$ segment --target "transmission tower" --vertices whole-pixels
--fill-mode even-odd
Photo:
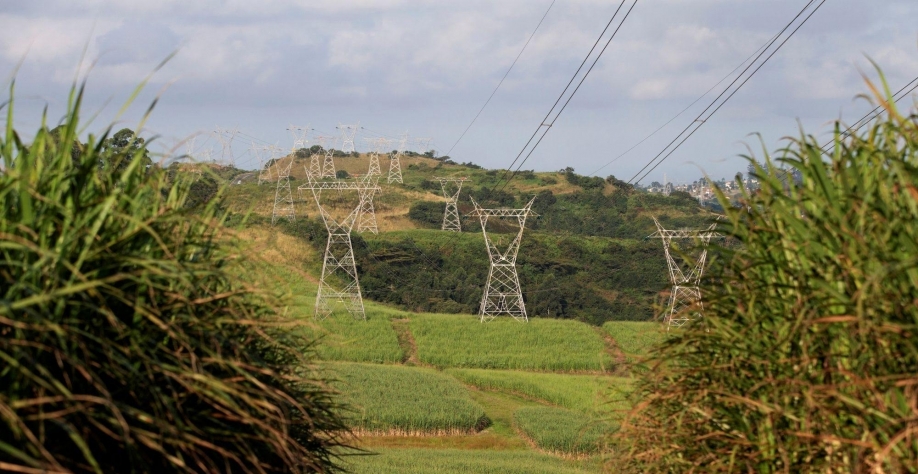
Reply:
[[[371,232],[378,235],[378,229],[373,200],[376,192],[380,189],[377,184],[379,177],[367,174],[362,181],[367,184],[372,185],[363,191],[364,196],[361,196],[361,207],[358,219],[357,227],[357,231],[361,233],[366,232]]]
[[[321,148],[310,155],[310,159],[309,166],[306,172],[308,176],[312,176],[314,179],[318,179],[322,177],[322,166],[325,149],[325,145],[327,141],[327,137],[323,136],[318,136],[314,139]]]
[[[336,178],[336,171],[333,158],[334,154],[334,148],[335,142],[334,138],[330,137],[322,137],[325,138],[332,138],[332,145],[326,149],[323,146],[324,152],[324,157],[321,174],[321,178]]]
[[[272,226],[280,218],[286,218],[295,222],[295,213],[294,204],[289,181],[290,170],[294,160],[294,156],[292,153],[286,163],[282,163],[283,158],[273,160],[274,165],[278,175],[274,206],[272,216]],[[272,158],[277,155],[272,151]]]
[[[221,163],[235,168],[235,159],[232,150],[232,143],[235,137],[238,133],[238,129],[222,129],[217,127],[214,133],[215,136],[221,145]]]
[[[195,144],[196,136],[191,136],[189,140],[186,143],[186,151],[185,155],[193,162],[195,162],[194,154],[195,152]]]
[[[692,307],[697,302],[700,309],[695,313],[700,319],[703,308],[701,302],[701,294],[699,283],[704,270],[707,252],[707,245],[713,237],[722,236],[714,230],[716,223],[703,230],[682,229],[678,230],[665,230],[654,216],[654,221],[658,230],[647,238],[661,238],[672,284],[669,306],[663,320],[669,327],[681,327],[691,320],[692,316],[686,309]],[[683,271],[683,266],[672,256],[671,243],[672,239],[692,239],[698,241],[702,244],[702,250],[698,259],[694,262],[687,262],[689,266],[687,273]]]
[[[422,154],[428,150],[429,144],[432,138],[427,137],[425,138],[415,138],[414,141],[417,147],[417,153]]]
[[[394,153],[390,153],[390,165],[387,183],[391,183],[396,182],[403,183],[400,161],[400,157],[403,155],[407,147],[408,139],[408,133],[406,132],[400,139],[398,147]]]
[[[308,131],[310,130],[309,125],[303,126],[299,126],[291,125],[286,129],[290,131],[293,137],[293,151],[295,152],[300,149],[306,147]]]
[[[370,152],[369,154],[370,160],[368,174],[370,176],[377,176],[381,175],[381,171],[379,161],[379,154],[389,145],[390,140],[383,138],[376,138],[372,139],[365,139],[369,145]]]
[[[535,197],[522,209],[483,209],[472,199],[474,211],[468,215],[479,217],[490,260],[490,268],[488,278],[480,308],[480,322],[490,321],[500,314],[508,314],[518,321],[528,321],[527,315],[517,272],[515,265],[527,217],[536,214],[530,210],[535,198]],[[516,236],[511,242],[505,251],[501,251],[489,236],[487,230],[487,222],[490,217],[507,218],[516,218],[519,228]]]
[[[468,178],[464,177],[458,178],[443,178],[435,177],[440,183],[443,194],[447,199],[443,221],[441,229],[445,231],[450,231],[461,232],[461,221],[458,211],[457,204],[462,185]]]
[[[343,304],[346,310],[356,319],[366,319],[351,239],[351,233],[369,190],[377,188],[375,180],[345,181],[341,180],[329,181],[316,181],[310,175],[308,184],[300,185],[297,190],[311,190],[328,232],[328,237],[321,276],[315,303],[315,319],[323,319],[332,313],[332,305],[336,302]],[[335,190],[341,193],[348,191],[356,192],[359,202],[346,216],[340,219],[333,217],[327,208],[322,205],[322,190]]]
[[[270,152],[270,148],[266,146],[258,147],[254,141],[252,141],[251,151],[258,160],[259,164],[258,181],[257,181],[260,186],[263,182],[272,181],[271,164],[272,164],[271,160],[272,156]],[[266,156],[269,158],[266,160]]]
[[[337,128],[341,131],[342,151],[346,153],[350,153],[356,151],[355,144],[355,139],[359,126],[359,122],[354,125],[344,125],[339,123]]]

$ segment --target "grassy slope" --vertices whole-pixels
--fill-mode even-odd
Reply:
[[[411,318],[410,326],[418,347],[418,354],[421,361],[439,367],[461,367],[515,369],[570,372],[587,371],[603,371],[611,367],[611,358],[605,353],[603,342],[590,327],[577,321],[546,319],[532,319],[527,323],[522,323],[509,318],[499,318],[487,323],[480,323],[477,317],[466,315],[418,315]]]
[[[470,433],[482,429],[489,423],[482,408],[470,398],[465,388],[453,378],[429,369],[395,366],[346,363],[326,363],[325,368],[339,381],[334,384],[343,394],[354,411],[348,415],[352,420],[352,426],[370,432],[443,434]]]
[[[518,394],[555,405],[584,412],[610,412],[626,408],[621,402],[630,387],[630,378],[604,376],[537,373],[509,370],[457,369],[446,369],[445,373],[449,374],[468,385],[483,389]]]

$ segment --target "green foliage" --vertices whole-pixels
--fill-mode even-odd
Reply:
[[[369,365],[339,362],[327,364],[328,371],[340,380],[334,384],[345,396],[352,408],[349,418],[354,428],[374,432],[419,434],[471,433],[482,429],[490,423],[482,408],[470,398],[465,388],[454,379],[430,369],[385,365]]]
[[[409,209],[408,216],[411,220],[427,228],[440,228],[443,221],[445,209],[445,203],[441,202],[421,201],[417,201],[412,203]]]
[[[577,175],[571,167],[563,173],[568,182],[574,185],[579,186],[585,190],[602,190],[605,186],[605,182],[602,178],[590,176],[585,176]]]
[[[347,468],[356,474],[420,474],[443,473],[492,474],[583,474],[597,472],[598,467],[589,462],[568,461],[549,455],[520,450],[511,451],[401,448],[403,449],[377,449],[378,456],[357,456],[349,459]]]
[[[584,412],[599,412],[625,409],[623,402],[625,394],[631,390],[631,380],[605,376],[538,373],[516,371],[473,369],[446,369],[445,372],[465,383],[482,389],[502,391],[540,400],[567,408]],[[616,403],[608,403],[613,399]]]
[[[761,185],[758,193],[743,192],[741,208],[729,209],[721,231],[739,240],[741,247],[721,249],[709,272],[711,279],[704,284],[705,322],[673,336],[658,356],[663,365],[648,374],[639,392],[646,405],[621,438],[637,440],[631,458],[639,471],[754,472],[918,472],[918,377],[918,245],[918,116],[901,117],[889,101],[874,91],[888,115],[859,136],[843,137],[837,127],[835,142],[825,156],[815,136],[804,136],[791,142],[776,161],[800,171],[802,184],[791,187],[768,155],[765,168],[753,166]]]
[[[657,322],[617,321],[612,321],[603,324],[603,330],[609,334],[623,353],[627,356],[634,358],[636,356],[646,356],[666,339],[667,334],[665,326]]]
[[[349,173],[345,170],[337,170],[335,174],[337,179],[347,179],[350,177]]]
[[[551,407],[526,407],[518,410],[514,413],[514,423],[522,433],[541,449],[554,453],[569,454],[590,454],[600,451],[608,434],[616,430],[618,426],[611,422],[597,419],[592,416],[561,408]]]
[[[299,472],[331,469],[335,449],[341,445],[344,426],[336,414],[340,408],[323,382],[315,377],[306,360],[286,347],[306,344],[275,328],[272,298],[235,278],[238,267],[222,229],[216,201],[192,210],[186,209],[190,185],[186,180],[171,181],[159,168],[145,169],[143,147],[122,149],[124,166],[98,169],[108,150],[92,134],[74,155],[82,90],[72,92],[66,123],[53,134],[43,126],[27,146],[13,129],[12,102],[7,102],[6,130],[0,142],[0,302],[0,470],[18,472],[170,473],[175,472]]]
[[[347,315],[331,317],[317,323],[312,327],[302,329],[309,335],[309,339],[318,339],[315,349],[316,354],[321,360],[384,363],[397,363],[403,360],[405,356],[398,344],[396,334],[389,320],[381,317],[372,317],[365,320],[357,320]],[[305,308],[307,313],[311,314],[312,308]]]
[[[602,371],[609,368],[611,361],[604,351],[603,342],[592,328],[580,322],[549,319],[533,319],[526,323],[521,323],[509,318],[499,318],[483,324],[475,316],[418,315],[410,318],[410,327],[416,342],[420,361],[440,367],[518,369],[553,371]]]
[[[667,270],[658,241],[613,241],[591,238],[530,233],[524,237],[518,260],[518,270],[529,315],[576,319],[598,325],[609,320],[645,320],[653,317],[652,302],[656,293],[667,286]],[[364,248],[355,244],[364,293],[375,300],[398,305],[410,311],[448,313],[477,313],[489,264],[481,235],[414,230],[410,232],[391,232],[368,238]],[[402,283],[394,286],[390,283],[394,280]]]
[[[145,169],[152,165],[152,161],[150,157],[143,138],[137,137],[134,131],[128,128],[123,128],[108,138],[104,138],[101,143],[100,163],[100,167],[108,169],[117,172],[123,171],[130,163],[134,158],[141,160],[141,168]]]

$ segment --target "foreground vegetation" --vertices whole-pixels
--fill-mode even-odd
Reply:
[[[0,470],[11,472],[82,472],[111,473],[234,472],[283,473],[332,470],[347,433],[336,398],[298,350],[309,345],[276,327],[290,324],[274,317],[278,301],[246,284],[225,234],[216,200],[194,200],[194,182],[172,176],[150,163],[142,140],[132,140],[133,133],[90,135],[85,143],[79,139],[81,90],[73,90],[64,124],[52,130],[43,126],[27,146],[14,129],[13,103],[7,101],[6,129],[0,140],[0,301]]]
[[[736,249],[719,248],[704,285],[706,322],[672,336],[654,357],[656,364],[636,391],[643,402],[618,438],[633,445],[626,460],[635,471],[677,472],[691,469],[700,472],[918,472],[918,377],[918,245],[918,117],[899,114],[887,91],[874,91],[873,98],[886,110],[886,117],[859,134],[846,137],[839,132],[826,153],[814,136],[800,136],[759,172],[761,185],[758,193],[743,192],[742,207],[729,209],[720,230],[743,244]],[[787,183],[777,165],[798,169],[804,178],[800,186]]]

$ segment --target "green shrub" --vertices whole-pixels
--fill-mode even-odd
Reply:
[[[408,218],[424,227],[429,228],[438,228],[442,225],[445,208],[445,203],[441,202],[422,201],[418,201],[411,204],[408,214]]]
[[[843,137],[838,126],[833,145],[825,155],[815,137],[805,136],[792,141],[776,161],[799,171],[803,182],[795,185],[769,156],[765,169],[756,167],[761,189],[755,194],[744,190],[741,208],[730,208],[724,195],[719,200],[729,210],[721,231],[741,242],[741,247],[719,249],[704,284],[704,322],[674,335],[662,348],[659,367],[648,374],[637,392],[645,403],[621,438],[637,440],[630,457],[639,472],[918,472],[918,225],[918,116],[904,117],[874,89],[887,115],[860,135]]]
[[[72,92],[65,124],[53,135],[43,126],[27,145],[13,128],[12,102],[7,102],[6,130],[0,142],[0,320],[0,470],[18,472],[170,473],[175,472],[296,472],[329,470],[344,432],[335,401],[322,381],[298,375],[313,373],[303,359],[271,337],[272,299],[244,284],[233,273],[236,264],[218,216],[218,198],[187,208],[192,183],[180,179],[174,182],[157,166],[146,167],[144,145],[116,156],[102,155],[107,138],[90,135],[85,146],[77,138],[82,90]]]

